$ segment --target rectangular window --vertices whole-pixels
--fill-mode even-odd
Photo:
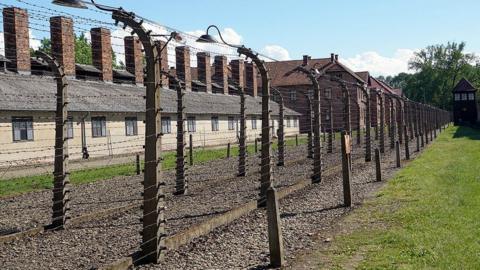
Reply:
[[[92,130],[92,137],[106,137],[106,117],[93,117],[91,118]]]
[[[188,117],[187,120],[187,128],[188,132],[196,132],[196,121],[195,117]]]
[[[13,141],[33,141],[33,117],[13,117],[12,119],[13,135]]]
[[[294,127],[298,127],[298,118],[295,118],[293,119]]]
[[[161,130],[162,134],[170,134],[171,132],[171,118],[169,117],[162,117],[161,120]]]
[[[472,101],[475,100],[474,95],[474,93],[469,93],[468,96],[468,100]]]
[[[215,116],[211,118],[211,123],[212,131],[219,131],[219,120],[217,116]]]
[[[465,93],[460,94],[462,95],[462,101],[468,100],[467,99],[467,94]]]
[[[307,91],[307,94],[310,99],[313,99],[314,94],[314,90],[311,89]]]
[[[74,138],[73,123],[73,119],[72,117],[68,117],[68,119],[66,123],[67,127],[67,137],[68,139],[72,139]]]
[[[290,101],[296,101],[297,97],[296,99],[296,91],[294,90],[290,90],[289,93],[289,97]]]
[[[126,136],[134,136],[138,135],[137,121],[137,117],[126,117],[125,120],[125,126]]]
[[[287,120],[287,127],[290,128],[291,126],[291,119],[287,117],[286,122]]]
[[[330,88],[326,88],[325,91],[325,98],[327,99],[331,99],[332,97],[332,89]]]
[[[254,117],[251,119],[252,129],[257,129],[257,121],[256,117]]]
[[[228,130],[235,130],[235,121],[234,117],[228,117]]]
[[[327,109],[326,112],[326,120],[329,121],[330,119],[330,113],[331,115],[330,110],[331,109]]]
[[[455,94],[455,101],[459,101],[460,99],[460,94]]]

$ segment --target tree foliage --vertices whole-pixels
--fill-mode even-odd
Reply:
[[[79,35],[80,36],[75,35],[75,63],[88,65],[92,65],[92,53],[91,44],[83,33]],[[39,50],[51,54],[51,40],[48,38],[42,38],[41,43]],[[116,54],[112,51],[112,65],[115,69],[119,67],[116,62]]]
[[[378,77],[396,88],[402,88],[406,96],[413,100],[426,103],[446,109],[451,108],[452,98],[452,90],[457,83],[464,77],[476,85],[480,85],[480,66],[477,57],[473,54],[465,52],[465,42],[460,43],[450,42],[445,45],[442,44],[429,46],[416,53],[409,63],[409,69],[414,71],[414,74],[401,73],[393,77]]]

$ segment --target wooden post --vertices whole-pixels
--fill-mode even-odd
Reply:
[[[396,167],[399,168],[401,167],[400,150],[400,146],[398,141],[395,142],[396,158]]]
[[[227,158],[230,158],[231,156],[231,144],[232,143],[228,142],[227,147]]]
[[[50,229],[60,230],[65,229],[68,217],[69,203],[69,184],[68,159],[69,158],[68,151],[67,120],[68,122],[68,82],[62,66],[52,57],[38,50],[35,55],[47,62],[52,70],[56,80],[57,85],[56,90],[56,102],[55,125],[55,152],[54,163],[54,183],[52,191],[53,192],[52,217],[51,224],[47,227]]]
[[[255,143],[254,141],[255,145],[254,143],[255,153],[258,153],[258,138],[255,138]]]
[[[299,146],[298,136],[296,133],[295,138],[295,142],[296,146]]]
[[[136,174],[139,175],[140,175],[141,171],[140,166],[140,158],[139,154],[136,154]]]
[[[376,181],[378,182],[382,181],[382,177],[381,166],[380,152],[378,148],[376,148],[375,151],[375,156],[376,174]]]
[[[342,131],[341,143],[342,151],[342,164],[343,182],[344,202],[344,206],[349,207],[351,206],[352,202],[351,190],[350,181],[351,172],[350,165],[350,159],[351,147],[350,136],[344,131]]]
[[[393,149],[395,148],[395,131],[396,115],[395,110],[394,101],[392,97],[390,97],[390,128],[389,132],[390,138],[390,148]]]

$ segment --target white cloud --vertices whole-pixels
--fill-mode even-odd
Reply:
[[[411,73],[414,71],[408,70],[408,62],[414,55],[417,50],[407,49],[397,49],[392,57],[382,56],[377,52],[373,51],[365,52],[357,55],[351,58],[341,59],[339,60],[353,70],[356,71],[368,71],[374,76],[385,75],[383,76],[391,75],[395,75],[402,72]]]
[[[267,56],[277,60],[283,61],[286,60],[291,60],[288,50],[278,45],[267,45],[260,51]],[[267,61],[269,60],[267,59],[266,59]]]

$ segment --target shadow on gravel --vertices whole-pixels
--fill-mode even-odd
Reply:
[[[304,211],[293,213],[283,213],[280,215],[282,219],[283,218],[294,217],[298,215],[320,213],[332,210],[345,208],[346,207],[342,204],[340,205],[339,205],[327,208],[320,209],[318,210]]]
[[[454,138],[467,138],[473,140],[480,140],[480,128],[475,128],[464,126],[460,126],[455,133],[453,137]]]

